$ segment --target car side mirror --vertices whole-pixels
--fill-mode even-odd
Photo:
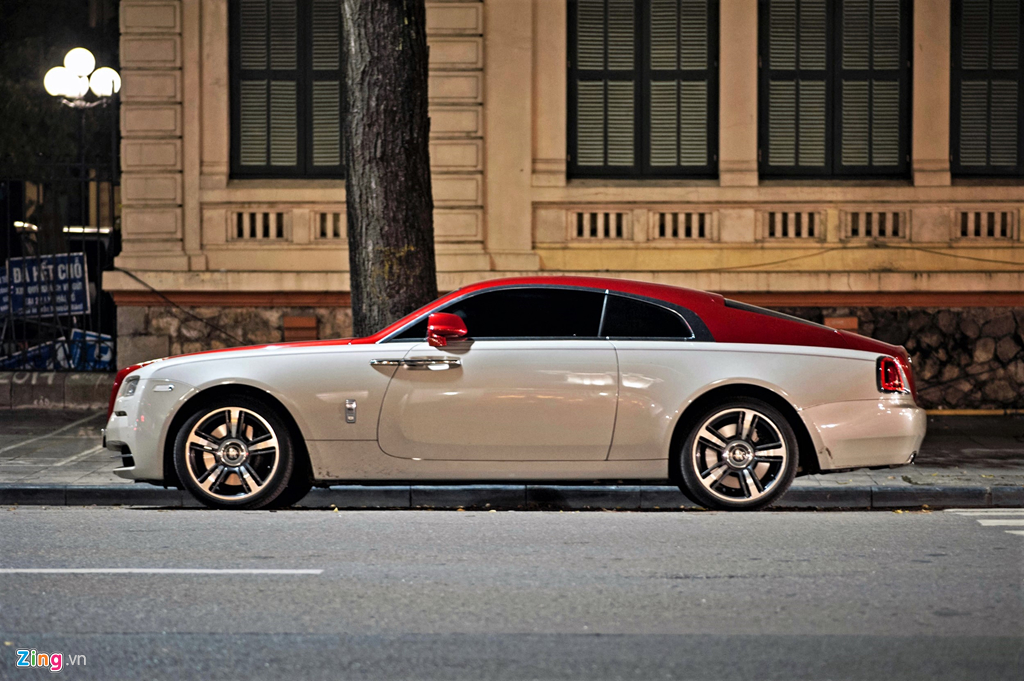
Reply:
[[[448,313],[434,313],[429,316],[427,330],[427,341],[431,347],[445,347],[448,343],[448,339],[455,339],[467,336],[468,331],[464,321],[459,316]]]

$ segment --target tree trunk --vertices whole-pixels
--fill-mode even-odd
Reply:
[[[361,336],[370,334],[436,298],[437,290],[432,214],[433,206],[429,160],[428,69],[424,0],[341,0],[345,37],[347,104],[346,139],[348,235],[354,333]]]

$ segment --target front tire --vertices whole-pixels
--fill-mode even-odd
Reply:
[[[296,450],[287,425],[274,408],[260,400],[247,396],[225,398],[204,406],[185,422],[177,434],[174,449],[174,462],[177,474],[183,485],[199,501],[210,508],[229,509],[258,509],[270,506],[286,491],[296,466]]]
[[[798,463],[798,445],[791,424],[780,411],[766,402],[753,398],[737,398],[711,408],[699,417],[676,459],[685,486],[684,493],[699,504],[714,510],[754,511],[767,507],[787,490],[795,477]]]

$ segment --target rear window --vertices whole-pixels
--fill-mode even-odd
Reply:
[[[625,339],[692,339],[694,334],[683,318],[676,312],[667,308],[640,300],[609,293],[601,333],[602,337]]]

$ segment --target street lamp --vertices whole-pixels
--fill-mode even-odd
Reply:
[[[111,96],[119,91],[121,83],[120,77],[115,69],[108,67],[96,68],[95,56],[86,48],[77,47],[69,51],[65,57],[63,66],[52,67],[45,75],[43,83],[45,89],[50,95],[62,98],[61,103],[72,108],[85,109],[106,103]],[[90,102],[84,99],[90,90],[98,99]]]

